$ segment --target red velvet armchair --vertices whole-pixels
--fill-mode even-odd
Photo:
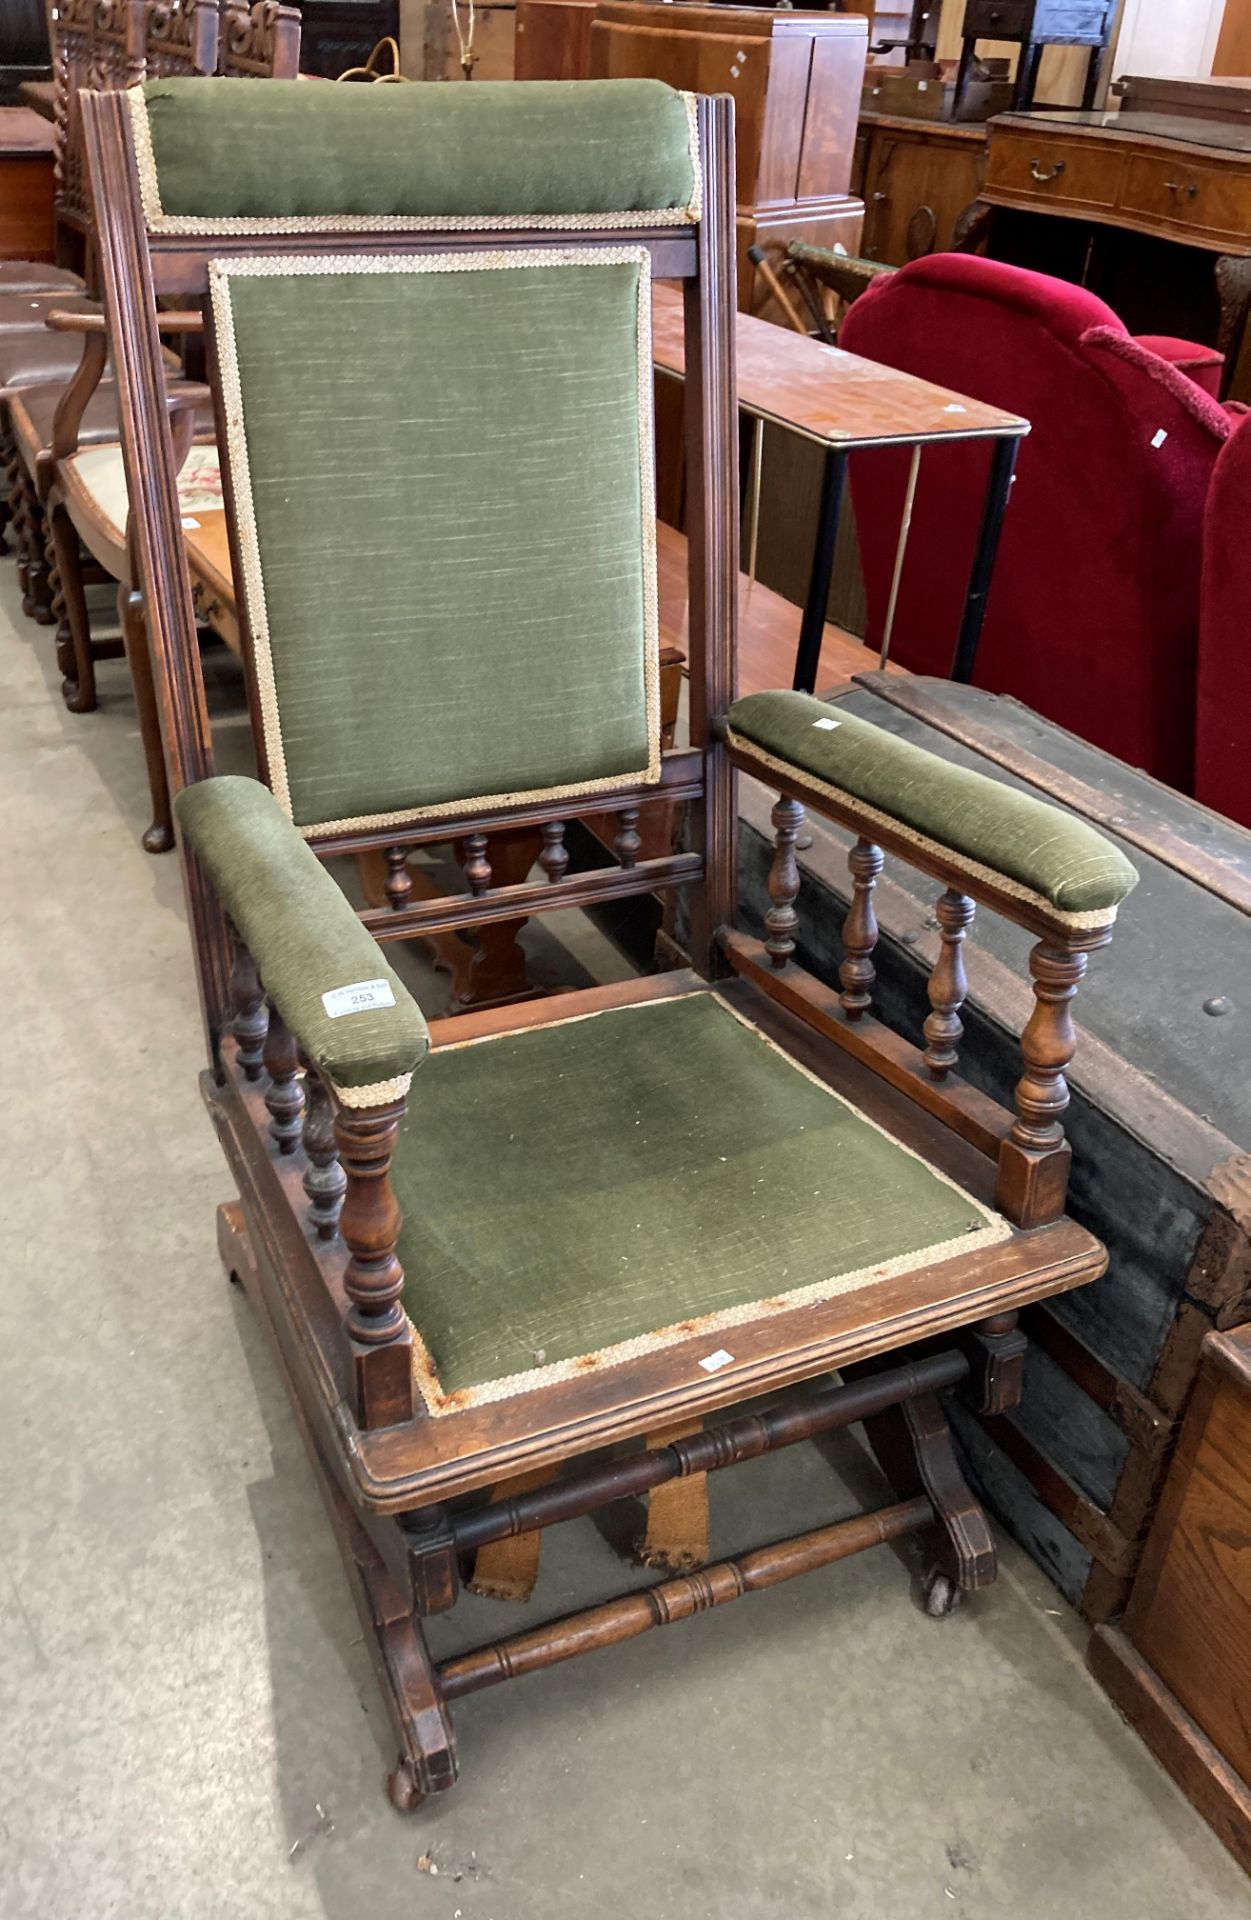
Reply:
[[[1199,800],[1251,828],[1251,502],[1251,414],[1238,423],[1216,461],[1210,485],[1203,543],[1196,733],[1195,795]]]
[[[1071,284],[983,258],[946,253],[915,262],[874,283],[849,311],[840,334],[840,346],[1030,418],[1032,431],[1022,444],[973,678],[986,689],[1011,694],[1082,737],[1188,792],[1195,780],[1198,618],[1205,504],[1215,462],[1234,422],[1209,391],[1219,377],[1220,357],[1181,341],[1136,341],[1102,300]],[[915,672],[949,674],[985,485],[987,449],[973,443],[925,451],[892,639],[891,658]],[[867,592],[870,644],[880,643],[908,463],[907,452],[862,453],[850,466]]]

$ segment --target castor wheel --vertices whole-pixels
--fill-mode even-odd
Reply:
[[[401,1756],[395,1768],[388,1777],[387,1786],[388,1796],[393,1806],[402,1813],[414,1811],[426,1797],[416,1785],[410,1763]]]
[[[62,681],[61,691],[63,700],[68,710],[76,714],[82,714],[96,710],[97,700],[94,693],[84,695],[77,680],[67,678]]]
[[[176,843],[171,825],[155,822],[144,831],[141,842],[145,852],[156,855],[170,851]]]
[[[935,1618],[944,1618],[956,1609],[961,1599],[961,1588],[939,1568],[933,1568],[925,1580],[923,1591],[923,1607],[928,1617]]]

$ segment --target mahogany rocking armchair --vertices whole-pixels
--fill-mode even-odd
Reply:
[[[193,82],[85,102],[139,576],[153,648],[209,1045],[202,1090],[239,1194],[219,1211],[219,1248],[272,1332],[396,1724],[395,1804],[409,1808],[457,1777],[451,1703],[476,1690],[676,1620],[908,1533],[926,1544],[933,1613],[994,1578],[992,1536],[958,1469],[938,1394],[960,1383],[986,1409],[1011,1405],[1021,1389],[1019,1307],[1098,1277],[1105,1250],[1065,1213],[1069,1001],[1136,876],[1117,851],[1084,825],[790,692],[734,699],[736,578],[733,178],[731,104],[625,80],[568,87],[214,89]],[[435,1663],[422,1623],[452,1606],[471,1550],[862,1420],[893,1493],[882,1508],[712,1563],[587,1611]],[[675,888],[686,893],[688,966],[665,974],[428,1024],[385,955],[393,940]],[[161,373],[156,294],[209,302],[209,352],[261,780],[214,775]],[[685,284],[691,684],[689,745],[663,750],[658,730],[649,330],[652,275]],[[959,1078],[961,947],[977,901],[1033,931],[1035,1003],[1011,1111]],[[886,851],[934,876],[945,943],[921,1050],[873,1019],[873,888]],[[794,964],[795,839],[807,805],[858,832],[841,994]],[[736,771],[779,791],[772,905],[763,942],[735,927]],[[401,883],[408,850],[460,838],[470,847],[462,891],[414,903]],[[323,864],[328,855],[383,849],[400,882],[384,907],[354,910]],[[491,835],[521,822],[543,827],[542,880],[500,886],[491,875]],[[614,866],[572,871],[563,826],[589,802],[619,818]],[[681,801],[688,816],[682,848],[640,858],[639,812]]]

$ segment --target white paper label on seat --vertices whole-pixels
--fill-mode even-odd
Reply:
[[[1150,444],[1153,448],[1158,449],[1164,444],[1168,437],[1167,430],[1159,429],[1153,436]]]
[[[727,1350],[720,1349],[699,1361],[700,1368],[712,1374],[733,1361],[733,1357]]]
[[[821,718],[812,723],[814,728],[820,730],[835,730],[841,723],[833,718]]]
[[[183,530],[200,530],[201,524],[196,518],[189,516],[183,516],[181,522]]]
[[[323,1005],[329,1017],[335,1018],[361,1011],[394,1007],[396,1002],[388,980],[376,979],[338,988],[322,994]]]

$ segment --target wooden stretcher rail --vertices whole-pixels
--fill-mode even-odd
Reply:
[[[650,785],[622,788],[580,799],[545,800],[489,813],[415,821],[403,826],[312,835],[308,842],[321,857],[383,849],[448,843],[471,831],[489,833],[562,819],[593,809],[595,813],[612,812],[623,808],[701,799],[704,790],[702,753],[695,749],[670,750],[662,756],[659,782]]]
[[[209,262],[255,254],[260,239],[267,254],[307,253],[324,236],[295,233],[267,235],[161,235],[148,238],[155,293],[194,298],[207,292]],[[484,244],[484,233],[468,234],[459,230],[335,235],[337,255],[481,251]],[[696,231],[639,231],[628,238],[648,250],[654,280],[688,280],[695,276],[697,243]],[[510,229],[490,233],[493,248],[519,250],[607,243],[610,237],[603,230],[573,231],[548,229],[522,233]],[[613,234],[612,243],[621,244],[622,236]]]
[[[447,1701],[634,1637],[787,1580],[932,1525],[936,1514],[930,1499],[921,1496],[760,1547],[636,1593],[629,1594],[446,1661],[438,1669],[442,1697]]]
[[[843,1015],[837,993],[798,965],[773,966],[763,941],[723,928],[719,943],[735,971],[772,996],[790,1012],[874,1070],[899,1091],[951,1127],[978,1150],[994,1160],[1012,1128],[1013,1114],[991,1098],[950,1072],[941,1083],[928,1076],[923,1051],[866,1013],[853,1024]]]
[[[690,884],[702,878],[705,866],[699,853],[683,853],[637,863],[634,867],[588,871],[564,880],[501,887],[484,892],[478,897],[454,895],[423,902],[398,912],[385,908],[363,910],[358,917],[379,942],[428,935],[504,920],[519,919],[565,907],[583,907],[603,901]]]
[[[825,1388],[791,1404],[740,1417],[675,1440],[663,1448],[646,1451],[566,1479],[562,1482],[450,1517],[457,1552],[472,1551],[487,1543],[585,1515],[621,1498],[637,1497],[675,1478],[715,1471],[847,1426],[908,1400],[955,1385],[969,1375],[969,1361],[963,1353],[950,1351],[900,1366],[843,1386]]]

